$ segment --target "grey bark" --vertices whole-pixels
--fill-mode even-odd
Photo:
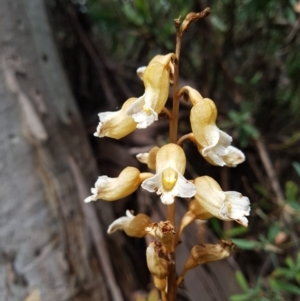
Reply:
[[[111,272],[101,232],[101,228],[91,205],[83,206],[83,199],[89,194],[86,183],[97,178],[95,164],[84,133],[82,123],[58,58],[45,11],[44,0],[0,0],[0,52],[1,56],[0,69],[0,300],[18,301],[22,300],[31,301],[96,300],[107,301],[110,293],[113,300],[121,300],[120,294]],[[109,206],[103,205],[104,217],[110,218]]]

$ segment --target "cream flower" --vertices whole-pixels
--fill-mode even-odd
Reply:
[[[147,233],[146,229],[152,222],[149,216],[146,215],[141,213],[135,216],[128,210],[126,212],[126,216],[122,217],[119,218],[112,223],[109,227],[107,231],[108,234],[111,234],[118,230],[124,230],[124,231],[128,236],[135,237],[144,237]]]
[[[148,168],[154,170],[155,170],[156,166],[156,156],[159,149],[159,147],[155,146],[147,153],[140,153],[136,155],[137,160],[142,163],[147,164]]]
[[[242,163],[245,159],[244,154],[238,149],[230,145],[232,141],[232,137],[219,129],[216,125],[217,109],[214,102],[210,99],[201,97],[201,94],[191,87],[185,86],[180,90],[179,94],[188,94],[193,106],[190,113],[190,121],[193,134],[188,137],[196,143],[199,151],[206,160],[213,165],[234,167],[238,164]]]
[[[186,163],[186,158],[184,152],[181,147],[175,144],[170,143],[165,145],[159,149],[156,155],[156,174],[152,177],[150,177],[143,182],[141,186],[150,192],[155,192],[159,195],[161,195],[161,202],[167,205],[174,203],[174,197],[176,196],[185,198],[189,198],[195,195],[196,191],[194,184],[186,180],[183,175],[185,171]]]
[[[137,99],[135,98],[129,98],[122,106],[121,110],[114,112],[104,112],[98,114],[100,122],[94,135],[98,137],[109,137],[117,139],[120,139],[134,131],[136,128],[136,122],[131,118],[133,117],[126,115],[126,111],[131,104]]]
[[[172,53],[171,53],[167,55],[158,55],[153,58],[148,65],[145,70],[141,69],[138,69],[138,74],[143,81],[145,88],[145,92],[142,96],[138,98],[130,105],[126,111],[128,115],[132,117],[137,124],[137,128],[145,128],[151,124],[158,119],[158,115],[163,109],[167,100],[169,92],[170,79],[173,71],[172,59],[176,56]]]
[[[126,167],[120,174],[117,178],[110,178],[105,175],[99,177],[95,184],[95,188],[90,189],[93,195],[88,197],[83,201],[87,203],[99,199],[107,201],[114,201],[125,197],[131,194],[137,190],[142,181],[149,177],[153,175],[149,173],[141,173],[137,168],[131,167]]]
[[[194,204],[194,208],[198,218],[205,218],[205,211],[208,211],[207,218],[210,214],[220,219],[227,221],[234,220],[242,225],[246,227],[248,226],[248,219],[244,216],[249,216],[250,212],[250,202],[248,198],[244,196],[242,196],[239,192],[231,191],[224,192],[216,181],[212,178],[208,176],[202,176],[204,177],[199,177],[194,180],[195,185],[197,191],[195,197],[198,203],[198,205],[204,209],[200,215],[200,211]],[[189,211],[193,210],[193,207],[189,206]]]

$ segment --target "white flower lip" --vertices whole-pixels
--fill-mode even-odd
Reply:
[[[203,176],[195,179],[195,183],[197,191],[195,196],[200,206],[213,215],[218,218],[227,221],[234,220],[242,225],[246,227],[248,226],[248,219],[245,217],[250,215],[250,202],[248,198],[235,191],[230,191],[224,192],[216,181],[212,178],[208,176]]]
[[[132,220],[133,220],[135,216],[129,211],[131,210],[126,210],[126,216],[121,217],[115,220],[108,228],[107,233],[110,234],[111,234],[117,231],[117,230],[121,230],[125,228],[131,221]]]
[[[173,203],[175,196],[186,198],[190,198],[194,196],[196,192],[196,189],[194,184],[186,180],[184,176],[176,170],[178,176],[177,180],[173,188],[169,190],[165,189],[162,180],[162,174],[165,169],[164,169],[152,177],[145,180],[142,184],[142,188],[150,192],[155,192],[159,195],[161,195],[161,200],[163,204],[169,205]]]
[[[230,145],[232,141],[232,137],[226,133],[220,130],[216,126],[216,130],[219,134],[219,140],[213,145],[205,147],[202,151],[202,155],[209,157],[214,164],[220,166],[222,166],[237,167],[235,166],[245,161],[245,157],[244,153],[237,148]]]
[[[201,155],[210,163],[214,165],[234,167],[244,161],[245,157],[243,153],[236,148],[231,146],[232,137],[217,127],[216,122],[218,112],[215,104],[210,98],[204,98],[194,89],[188,86],[186,86],[181,89],[181,93],[187,93],[193,105],[190,114],[190,121],[193,134],[190,139],[195,142]]]
[[[92,190],[91,191],[92,195],[86,198],[84,201],[86,203],[93,201],[96,201],[98,198],[98,194],[100,190],[105,188],[107,186],[115,180],[112,178],[107,177],[109,176],[104,175],[99,177],[98,176],[97,182],[96,180],[95,187],[90,189]]]

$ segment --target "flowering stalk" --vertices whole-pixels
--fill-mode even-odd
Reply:
[[[155,146],[147,153],[137,154],[136,158],[142,163],[146,164],[153,173],[141,172],[137,168],[128,166],[115,178],[111,178],[105,175],[99,177],[91,191],[92,195],[85,199],[86,203],[100,199],[104,201],[115,201],[128,196],[141,187],[151,193],[156,193],[166,208],[167,221],[153,222],[150,217],[142,213],[134,215],[127,209],[126,215],[115,220],[108,228],[108,234],[113,234],[116,230],[121,230],[129,236],[142,238],[146,235],[152,236],[155,240],[150,243],[146,251],[146,255],[148,268],[152,275],[155,287],[159,290],[163,301],[175,301],[177,288],[182,282],[187,271],[199,265],[229,257],[235,246],[230,242],[222,240],[217,244],[203,244],[194,246],[177,280],[176,277],[176,266],[175,249],[186,226],[197,220],[207,220],[214,216],[222,220],[234,220],[247,228],[250,209],[250,202],[248,198],[235,191],[223,191],[218,183],[212,177],[204,176],[191,180],[186,179],[184,175],[187,161],[184,150],[180,145],[185,139],[189,139],[195,143],[201,155],[212,165],[234,167],[244,161],[245,157],[241,151],[231,145],[232,137],[218,128],[216,124],[217,116],[217,109],[213,100],[203,97],[198,91],[186,85],[179,90],[179,63],[182,35],[189,27],[191,23],[204,17],[209,14],[209,8],[199,13],[189,13],[181,24],[180,18],[174,20],[176,31],[176,47],[175,54],[157,55],[149,62],[148,66],[139,68],[136,72],[143,82],[145,89],[143,96],[129,98],[118,112],[105,112],[99,114],[100,122],[95,135],[99,137],[107,137],[119,139],[140,128],[146,128],[159,119],[158,115],[163,112],[167,115],[170,122],[169,135],[169,143],[159,147]],[[178,130],[179,102],[181,96],[191,101],[190,120],[192,132],[183,136],[177,142]],[[188,210],[183,216],[177,232],[175,222],[175,210],[176,196],[188,200]],[[172,113],[165,108],[168,97],[170,83],[173,83],[173,98]]]
[[[197,14],[193,13],[188,14],[183,22],[181,27],[180,17],[174,20],[174,23],[176,31],[176,43],[175,54],[176,60],[174,63],[173,88],[173,100],[172,115],[170,123],[169,138],[171,143],[177,143],[178,126],[179,108],[179,103],[180,97],[178,85],[179,79],[179,65],[181,46],[182,37],[183,33],[187,30],[191,23],[195,21],[205,17],[210,13],[210,9],[206,8],[203,12]],[[170,254],[172,261],[170,268],[168,280],[168,291],[167,298],[171,301],[176,299],[176,266],[175,250],[177,242],[176,236],[173,240],[172,252]],[[167,206],[167,218],[170,222],[175,228],[175,212],[176,214],[175,202]]]

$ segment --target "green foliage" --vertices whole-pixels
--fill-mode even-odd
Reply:
[[[248,285],[248,282],[242,273],[239,271],[236,272],[236,278],[240,286],[244,293],[231,296],[230,301],[255,301],[276,300],[280,301],[282,300],[286,300],[287,296],[300,296],[300,254],[299,252],[295,262],[291,257],[287,257],[285,261],[286,267],[282,268],[280,267],[274,270],[272,274],[265,279],[258,278],[253,288]]]
[[[261,214],[262,218],[268,225],[267,234],[260,233],[257,240],[252,240],[240,238],[233,238],[232,240],[240,249],[249,250],[256,252],[262,251],[266,252],[273,263],[274,267],[273,271],[267,276],[258,278],[253,287],[249,285],[247,280],[241,272],[237,272],[236,278],[244,293],[231,296],[230,301],[252,301],[275,300],[281,301],[286,300],[291,300],[292,296],[300,296],[300,254],[299,252],[295,259],[290,256],[285,257],[284,266],[280,265],[278,261],[278,257],[283,251],[283,249],[276,246],[276,240],[279,234],[289,232],[284,223],[278,222],[268,223],[268,216]],[[299,190],[298,185],[292,181],[286,181],[285,193],[287,206],[291,206],[294,210],[291,221],[291,225],[299,220],[300,207],[292,207],[292,205],[299,204]],[[225,233],[235,235],[235,231]]]
[[[300,178],[300,163],[298,162],[293,162],[293,166],[297,173]]]
[[[161,52],[160,48],[167,52],[173,51],[174,43],[172,39],[176,30],[171,22],[165,22],[165,20],[171,20],[181,15],[184,16],[192,8],[185,1],[179,0],[171,2],[163,0],[155,1],[134,0],[130,1],[106,0],[108,1],[87,0],[88,12],[94,21],[96,32],[101,39],[105,48],[113,55],[120,59],[132,59],[139,55],[139,51],[151,51],[151,55]],[[144,47],[144,42],[147,46],[147,50]],[[155,47],[154,51],[150,50]]]

